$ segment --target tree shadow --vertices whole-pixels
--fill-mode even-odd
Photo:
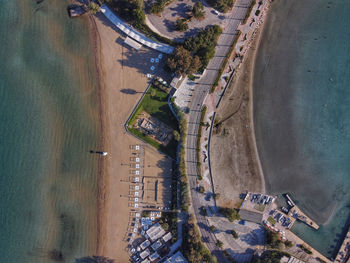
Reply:
[[[116,262],[112,259],[109,259],[105,257],[101,256],[89,256],[87,257],[79,258],[75,260],[75,263],[113,263]]]
[[[264,235],[264,231],[263,230],[259,228],[260,229],[255,229],[252,231],[242,236],[240,239],[247,244],[253,246],[259,245],[263,245],[264,243],[264,238],[259,237]]]
[[[133,89],[122,89],[119,91],[125,94],[134,95],[138,93],[145,93],[143,92],[139,92]]]

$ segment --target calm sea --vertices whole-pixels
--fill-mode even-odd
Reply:
[[[334,256],[344,236],[344,230],[349,226],[350,208],[350,38],[350,0],[280,0],[274,2],[271,14],[268,20],[257,58],[254,85],[255,124],[258,148],[266,179],[267,191],[277,194],[289,192],[304,211],[322,225],[319,231],[314,231],[303,224],[297,224],[292,230],[328,257]]]
[[[54,251],[61,251],[65,262],[74,262],[75,258],[91,255],[96,250],[96,222],[97,182],[98,162],[97,157],[89,154],[89,149],[97,149],[99,142],[98,101],[92,43],[88,29],[87,18],[69,19],[66,10],[69,0],[44,0],[40,5],[34,0],[0,0],[0,148],[0,263],[23,262],[30,263],[55,262],[52,258]]]

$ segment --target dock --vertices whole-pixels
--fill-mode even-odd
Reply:
[[[296,219],[297,220],[298,220],[317,230],[319,229],[319,225],[314,221],[310,218],[304,213],[302,211],[295,203],[292,199],[288,194],[285,194],[286,199],[289,206],[288,216],[294,219],[292,225],[294,225]]]
[[[301,221],[311,227],[317,230],[319,229],[319,225],[305,214],[303,213],[297,205],[295,205],[289,210],[288,215],[291,217],[296,219],[297,220]]]
[[[345,263],[350,261],[350,226],[346,235],[338,253],[334,262],[341,263]]]

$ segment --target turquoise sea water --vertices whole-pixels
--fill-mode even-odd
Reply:
[[[96,250],[96,215],[98,158],[89,154],[89,149],[97,149],[99,141],[98,102],[94,61],[92,54],[92,47],[86,17],[73,20],[68,18],[66,8],[69,2],[65,0],[47,0],[37,5],[35,0],[0,0],[0,99],[0,174],[0,263],[23,262],[57,262],[52,258],[53,251],[60,251],[65,262],[74,262],[75,258],[91,255]]]
[[[315,231],[303,224],[296,224],[293,228],[294,232],[328,257],[333,257],[343,238],[345,229],[349,227],[350,209],[350,38],[350,0],[311,0],[301,1],[285,0],[275,2],[264,33],[256,63],[254,86],[255,123],[258,148],[266,180],[267,191],[278,194],[289,192],[304,211],[322,225],[319,231]]]

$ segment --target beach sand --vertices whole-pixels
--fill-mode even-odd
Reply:
[[[123,45],[124,37],[100,14],[94,17],[97,35],[97,51],[101,72],[101,99],[105,149],[108,153],[103,165],[105,169],[100,181],[100,190],[99,223],[100,227],[97,254],[111,258],[118,262],[128,262],[129,258],[126,248],[128,244],[126,240],[130,225],[129,214],[131,210],[129,206],[129,186],[130,168],[128,164],[131,154],[130,145],[142,144],[139,140],[126,133],[123,126],[137,102],[148,85],[148,80],[146,76],[149,70],[149,62],[151,57],[158,56],[157,52],[146,49],[134,51]],[[172,160],[149,146],[145,146],[144,176],[168,177],[171,172],[171,166]]]
[[[225,95],[217,111],[215,123],[222,123],[213,130],[213,134],[211,146],[211,157],[213,180],[214,178],[215,191],[221,195],[217,205],[226,206],[240,206],[240,195],[246,191],[265,192],[265,184],[256,146],[255,140],[253,118],[253,95],[252,91],[253,85],[253,75],[257,50],[260,39],[260,33],[262,29],[260,27],[251,47],[237,71],[232,82]]]

